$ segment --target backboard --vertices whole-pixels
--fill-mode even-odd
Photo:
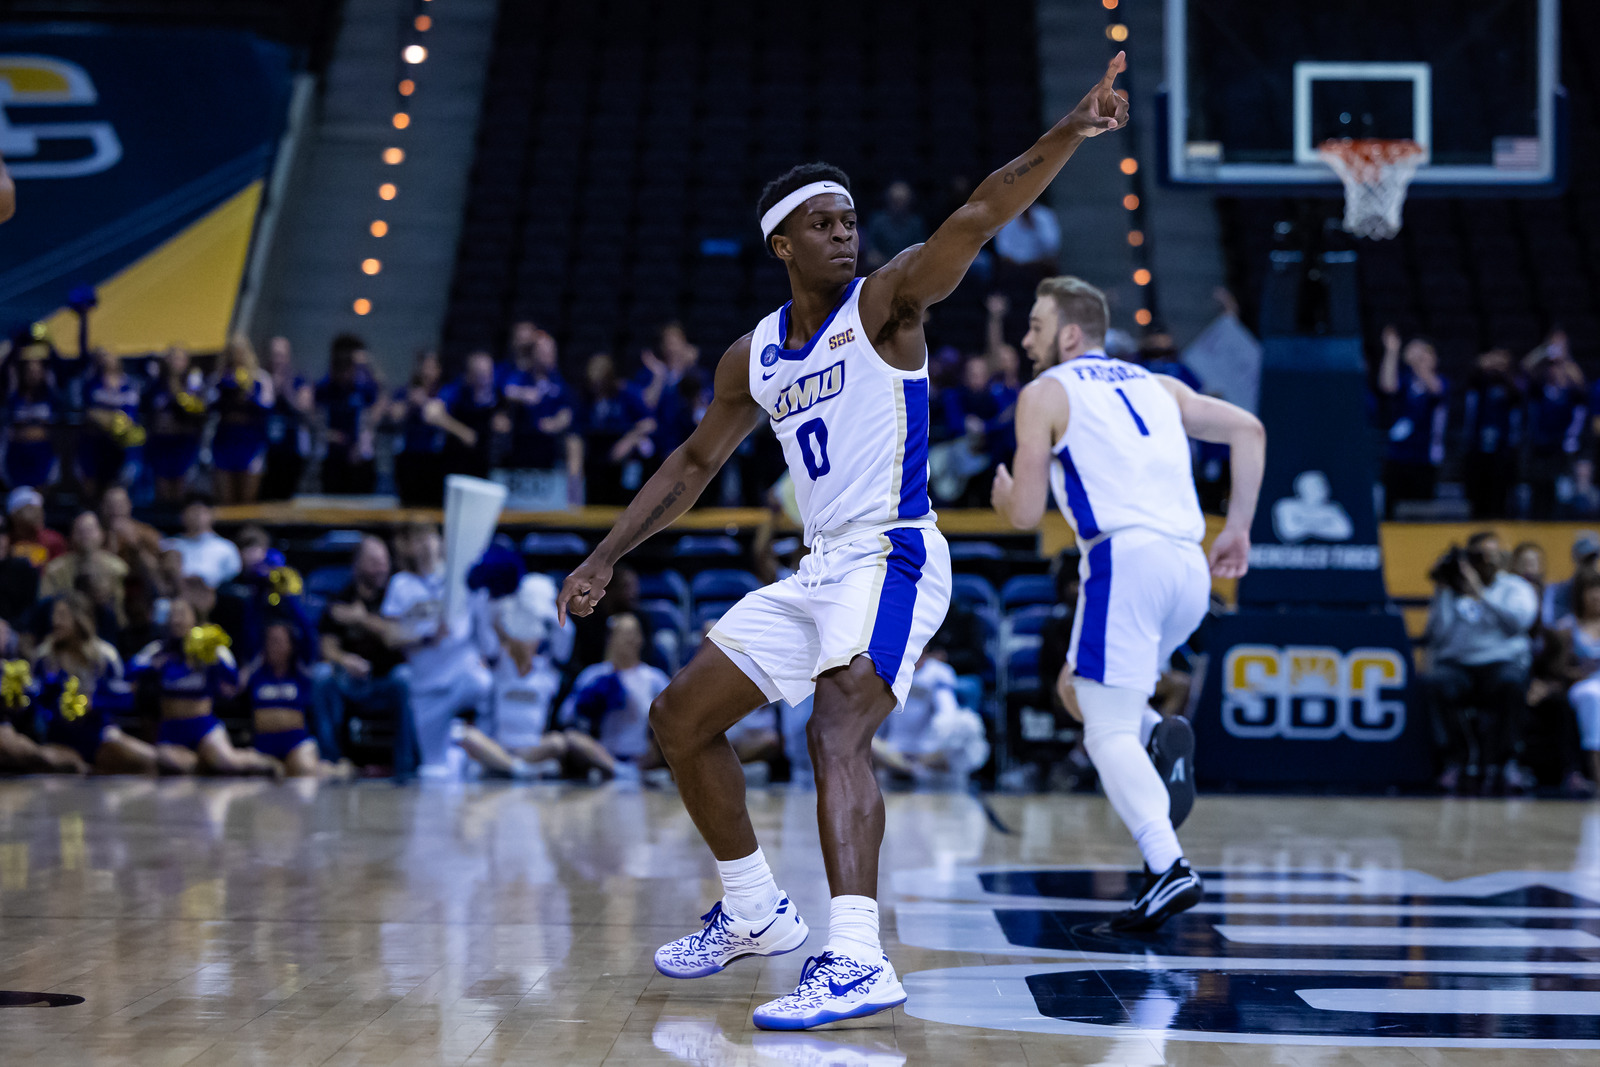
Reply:
[[[1558,0],[1202,0],[1166,0],[1166,102],[1162,142],[1164,178],[1173,183],[1272,194],[1337,192],[1338,180],[1317,154],[1316,145],[1330,138],[1409,138],[1426,149],[1412,191],[1494,195],[1551,188],[1561,179],[1562,135],[1559,99]]]

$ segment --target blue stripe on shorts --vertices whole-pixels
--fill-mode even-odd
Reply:
[[[918,583],[927,560],[926,548],[922,530],[914,527],[891,530],[886,534],[892,549],[886,560],[886,573],[881,588],[878,608],[867,651],[878,675],[893,689],[905,655],[915,610]]]
[[[1112,576],[1112,546],[1109,538],[1095,545],[1089,552],[1089,577],[1083,585],[1083,614],[1074,666],[1075,675],[1104,684],[1106,665],[1106,631]]]

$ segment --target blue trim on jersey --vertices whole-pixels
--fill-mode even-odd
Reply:
[[[1064,442],[1056,454],[1062,467],[1068,507],[1072,514],[1079,538],[1088,540],[1099,536],[1100,532],[1090,504],[1084,484],[1072,460],[1068,446]]]
[[[1142,436],[1150,436],[1148,427],[1133,406],[1130,400],[1121,388],[1114,389],[1127,409]]]
[[[1104,685],[1106,665],[1106,631],[1112,576],[1112,541],[1107,539],[1092,547],[1089,554],[1089,578],[1083,585],[1083,617],[1073,671],[1079,676]]]
[[[780,308],[778,327],[778,354],[780,359],[795,360],[803,360],[808,356],[818,341],[827,331],[838,313],[843,307],[862,280],[856,277],[847,285],[843,294],[822,324],[801,349],[793,350],[782,347],[787,338],[790,308],[792,304],[792,299]]]
[[[929,382],[925,379],[904,379],[903,384],[903,396],[906,414],[906,431],[901,476],[901,492],[897,516],[901,518],[917,518],[927,515],[931,509],[928,490]]]
[[[886,573],[881,587],[877,612],[867,651],[877,673],[892,689],[904,659],[914,614],[918,583],[927,560],[927,554],[922,529],[893,529],[886,535],[892,547],[886,561]]]

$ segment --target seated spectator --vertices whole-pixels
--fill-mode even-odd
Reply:
[[[41,710],[47,721],[44,738],[46,747],[57,750],[52,753],[79,773],[151,773],[162,767],[155,747],[123,732],[116,724],[115,713],[132,707],[132,690],[125,680],[122,660],[113,646],[96,636],[92,605],[82,593],[70,592],[59,597],[51,607],[51,633],[39,647],[33,669],[41,684]]]
[[[147,678],[158,689],[161,721],[157,737],[157,752],[164,769],[187,774],[199,769],[221,774],[272,774],[276,768],[273,760],[254,751],[235,749],[223,724],[213,713],[217,703],[235,697],[239,680],[235,661],[225,644],[220,630],[201,628],[194,607],[181,597],[171,602],[165,637],[142,650],[129,665],[130,678]]]
[[[130,480],[133,472],[129,468],[142,460],[145,431],[142,425],[142,384],[126,371],[122,358],[106,349],[97,349],[94,354],[96,369],[83,385],[84,424],[77,438],[77,465],[84,492],[90,498],[97,497],[105,486]]]
[[[1546,560],[1543,548],[1537,543],[1529,541],[1520,543],[1513,549],[1509,559],[1508,568],[1511,573],[1529,582],[1540,594],[1542,600],[1546,585]]]
[[[604,660],[585,669],[577,676],[572,693],[563,706],[559,722],[564,726],[578,725],[598,741],[617,762],[639,772],[663,765],[661,754],[649,730],[649,715],[652,702],[666,688],[669,678],[662,670],[643,662],[644,631],[638,617],[630,612],[610,615]]]
[[[1055,212],[1046,205],[1036,202],[1000,230],[994,238],[994,251],[1003,263],[1013,268],[1024,270],[1041,278],[1058,273],[1058,262],[1061,246],[1061,231]]]
[[[923,219],[913,210],[914,195],[911,187],[906,181],[895,181],[886,189],[883,209],[873,214],[866,224],[863,243],[867,268],[875,270],[905,249],[926,240],[929,233]]]
[[[241,556],[241,572],[219,591],[215,620],[233,639],[232,651],[241,662],[254,662],[262,653],[265,628],[273,622],[289,626],[295,642],[295,657],[298,662],[312,662],[317,656],[319,644],[315,626],[305,606],[301,575],[286,564],[283,554],[272,547],[270,537],[263,527],[252,525],[240,529],[236,542]]]
[[[1580,531],[1574,536],[1571,553],[1574,570],[1573,578],[1560,582],[1551,583],[1543,588],[1541,611],[1541,621],[1547,626],[1554,626],[1559,620],[1574,613],[1572,596],[1575,583],[1583,573],[1600,570],[1600,535],[1592,531]]]
[[[465,728],[457,742],[470,756],[491,773],[520,780],[559,775],[582,777],[593,767],[606,779],[615,774],[615,760],[594,738],[577,730],[551,730],[552,706],[561,685],[561,672],[548,653],[550,635],[556,628],[554,584],[544,575],[525,576],[517,593],[494,603],[494,625],[501,647],[493,668],[494,695],[491,715],[486,722]]]
[[[47,362],[51,354],[48,345],[28,345],[9,361],[3,411],[6,434],[4,469],[5,479],[13,488],[30,486],[46,489],[54,485],[60,472],[53,430],[65,406],[52,381]]]
[[[643,481],[643,462],[654,455],[653,435],[657,425],[636,390],[623,383],[609,354],[599,353],[591,357],[586,368],[588,395],[582,419],[584,438],[588,504],[626,504]]]
[[[1391,325],[1383,330],[1384,351],[1378,374],[1382,424],[1387,436],[1384,470],[1385,516],[1392,519],[1396,503],[1404,501],[1431,501],[1435,496],[1438,471],[1444,460],[1449,384],[1437,371],[1437,354],[1432,344],[1417,337],[1401,348],[1401,333]]]
[[[145,460],[154,478],[157,499],[174,504],[183,498],[198,462],[208,412],[203,376],[191,366],[190,355],[186,349],[173,345],[164,355],[152,385],[146,392],[144,417],[148,435],[145,447]]]
[[[990,386],[990,367],[986,357],[974,355],[963,361],[961,386],[942,390],[944,436],[948,439],[935,447],[929,461],[933,489],[940,500],[952,504],[979,505],[987,483],[983,476],[999,461],[993,447],[996,441],[1005,438],[1007,426],[1001,426],[1002,404]]]
[[[130,573],[155,571],[159,564],[161,535],[154,527],[134,519],[131,501],[125,486],[110,486],[102,496],[98,515],[105,540],[105,549],[118,556],[128,567]]]
[[[314,401],[320,413],[326,448],[322,464],[321,481],[323,492],[330,494],[363,494],[372,492],[376,482],[372,414],[380,398],[377,386],[365,366],[367,361],[364,341],[352,334],[341,334],[333,340],[330,353],[329,373],[314,389]]]
[[[509,430],[509,422],[502,412],[503,400],[495,384],[493,360],[489,353],[480,351],[469,355],[461,379],[441,389],[438,407],[425,407],[424,416],[446,431],[442,455],[445,472],[487,477],[491,466],[492,448],[495,434]]]
[[[297,493],[311,449],[310,421],[315,409],[313,385],[295,371],[291,344],[286,337],[276,336],[269,341],[266,371],[271,381],[274,400],[266,422],[267,451],[259,498],[267,501],[288,500]]]
[[[313,730],[322,756],[339,760],[346,722],[352,709],[364,717],[386,717],[394,723],[393,769],[397,777],[410,777],[417,767],[415,730],[411,720],[407,682],[396,669],[404,664],[405,635],[398,624],[382,616],[384,599],[391,575],[390,555],[385,542],[371,535],[364,537],[353,555],[351,582],[330,600],[319,625],[322,661],[312,671]]]
[[[382,616],[398,624],[405,652],[411,710],[421,761],[419,772],[428,778],[447,775],[452,722],[462,712],[485,714],[494,687],[483,657],[472,610],[466,603],[455,604],[449,618],[445,613],[445,579],[442,543],[438,527],[420,524],[406,532],[401,543],[405,569],[391,577],[382,605]]]
[[[593,664],[605,657],[610,640],[610,619],[614,614],[629,613],[635,615],[644,631],[644,659],[657,667],[663,666],[655,650],[653,628],[640,611],[641,587],[639,575],[630,565],[623,563],[616,567],[605,597],[591,614],[574,620],[575,634],[573,651],[570,662],[575,665]]]
[[[1430,714],[1444,766],[1439,786],[1451,794],[1464,790],[1469,780],[1477,779],[1483,794],[1525,791],[1533,782],[1518,763],[1531,655],[1530,631],[1538,615],[1538,594],[1529,583],[1504,569],[1505,555],[1495,534],[1482,532],[1469,539],[1465,552],[1452,548],[1429,573],[1435,589],[1424,638],[1431,664],[1419,679],[1421,694]]]
[[[1530,488],[1529,518],[1548,519],[1555,515],[1558,501],[1558,483],[1569,474],[1573,461],[1578,458],[1588,419],[1587,401],[1582,372],[1563,346],[1543,346],[1530,355],[1532,363],[1527,404],[1527,451],[1524,478]]]
[[[0,523],[0,622],[5,625],[5,633],[9,635],[24,622],[24,618],[30,613],[38,598],[39,571],[28,559],[12,554],[10,533],[6,524]]]
[[[268,416],[275,403],[272,380],[260,367],[253,348],[245,337],[235,335],[224,349],[209,392],[210,406],[217,416],[210,445],[213,481],[218,498],[225,504],[250,504],[257,500],[266,457]]]
[[[922,781],[937,779],[960,784],[987,761],[990,752],[982,717],[959,704],[956,697],[956,673],[945,659],[945,650],[930,645],[918,662],[904,707],[889,715],[871,744],[874,760],[894,777]]]
[[[129,572],[128,566],[122,559],[105,549],[104,532],[98,517],[93,511],[83,511],[74,519],[71,532],[70,551],[46,564],[39,586],[39,596],[44,597],[57,597],[76,589],[80,580],[90,581],[92,575],[97,575],[106,581],[119,625],[125,618],[123,595],[124,584]]]
[[[197,576],[213,589],[238,576],[243,566],[237,545],[213,531],[214,509],[212,498],[202,493],[192,493],[186,500],[181,513],[182,535],[162,540],[161,549],[176,551],[181,559],[181,574]]]
[[[448,432],[441,424],[440,415],[447,415],[444,402],[438,398],[444,385],[440,360],[436,352],[424,351],[418,354],[413,374],[407,385],[395,391],[384,415],[384,422],[399,427],[400,449],[395,461],[395,480],[400,503],[405,507],[442,506],[444,477],[443,454]]]
[[[10,554],[27,562],[41,572],[50,561],[62,555],[67,549],[66,540],[57,532],[45,526],[43,496],[34,488],[24,485],[12,490],[7,499],[7,510],[10,533]]]
[[[261,656],[251,667],[244,685],[253,725],[252,750],[281,763],[287,777],[348,777],[354,770],[347,760],[337,764],[321,760],[317,743],[306,728],[312,683],[296,659],[294,628],[284,622],[272,622],[265,627]]]
[[[24,773],[81,773],[82,762],[75,752],[61,750],[58,746],[41,744],[36,734],[38,725],[35,702],[40,697],[40,686],[30,670],[24,684],[15,690],[8,686],[0,691],[0,756],[0,771]],[[10,670],[19,661],[25,664],[30,660],[17,632],[0,620],[0,661]]]
[[[1516,457],[1522,445],[1524,433],[1523,391],[1513,372],[1511,354],[1504,349],[1494,349],[1478,355],[1463,396],[1463,429],[1464,449],[1462,472],[1465,491],[1474,519],[1500,517],[1507,513],[1509,495],[1516,476]]]
[[[1592,795],[1600,786],[1600,574],[1588,570],[1574,580],[1573,612],[1560,621],[1558,628],[1569,637],[1583,677],[1570,687],[1568,698],[1576,719],[1578,747],[1587,766],[1588,783],[1577,782],[1569,775],[1567,783],[1568,791]]]

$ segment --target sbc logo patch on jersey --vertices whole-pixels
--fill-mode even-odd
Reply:
[[[761,366],[768,368],[775,366],[779,360],[779,346],[776,344],[769,344],[762,351],[760,357],[760,362]]]

